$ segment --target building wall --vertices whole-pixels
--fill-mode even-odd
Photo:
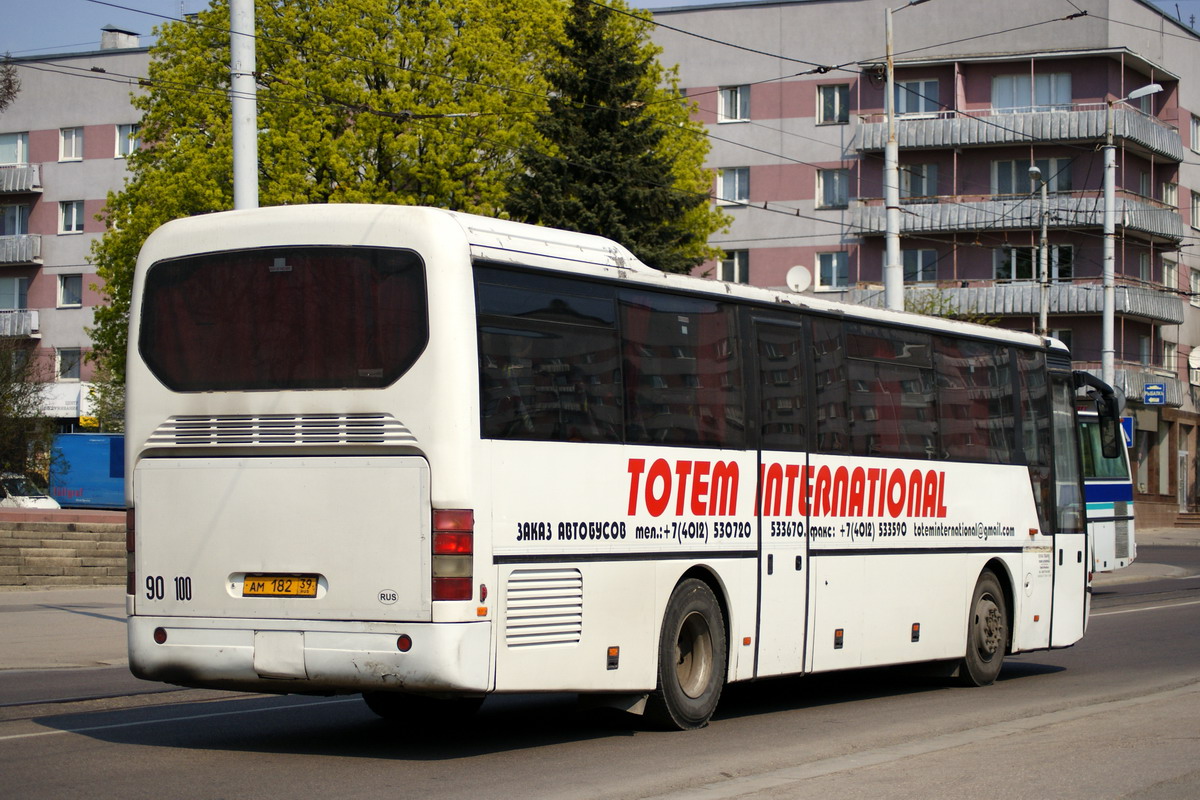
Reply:
[[[1200,339],[1200,308],[1187,300],[1200,285],[1200,248],[1177,246],[1200,242],[1200,131],[1191,121],[1200,110],[1200,37],[1142,0],[1079,0],[1088,15],[1069,20],[1039,0],[974,1],[945,4],[934,1],[893,12],[897,81],[937,80],[939,106],[988,118],[995,76],[1070,73],[1072,107],[1104,110],[1106,103],[1154,81],[1166,89],[1147,101],[1156,120],[1177,128],[1187,155],[1183,163],[1118,145],[1117,194],[1149,208],[1165,208],[1164,182],[1178,184],[1175,206],[1183,223],[1184,240],[1157,240],[1119,227],[1114,261],[1119,284],[1182,299],[1183,324],[1118,313],[1113,330],[1117,365],[1144,380],[1170,381],[1181,399],[1166,409],[1130,402],[1140,424],[1133,452],[1139,463],[1143,523],[1172,520],[1179,509],[1179,485],[1185,486],[1185,507],[1195,509],[1199,387],[1191,384],[1187,361]],[[712,243],[747,252],[750,283],[780,287],[791,265],[804,265],[817,272],[819,254],[845,250],[850,283],[860,285],[862,299],[881,295],[884,237],[853,229],[856,208],[883,205],[883,154],[857,148],[856,135],[864,125],[884,120],[884,16],[892,0],[790,0],[673,8],[657,12],[655,18],[678,30],[659,28],[654,35],[667,65],[678,64],[681,82],[708,127],[712,168],[750,167],[749,207],[728,207],[735,223]],[[994,162],[1069,159],[1070,195],[1102,203],[1103,163],[1096,141],[1040,140],[991,146],[901,148],[900,166],[936,164],[936,202],[985,202],[995,198]],[[1034,248],[1040,242],[1037,227],[1009,225],[901,237],[902,250],[927,249],[936,253],[937,287],[987,285],[995,281],[996,252],[1003,247]],[[1049,245],[1071,250],[1073,284],[1100,292],[1104,242],[1098,224],[1075,226],[1051,223]],[[1047,326],[1069,336],[1079,366],[1098,373],[1102,347],[1100,313],[1060,313]],[[849,208],[823,209],[818,202],[818,170],[847,169],[850,183]],[[819,86],[847,84],[850,110],[845,124],[822,124],[818,114]],[[750,86],[749,121],[718,121],[720,87]],[[1005,327],[1036,330],[1036,313],[997,319]],[[1164,273],[1164,256],[1178,266],[1173,280]],[[1146,336],[1151,344],[1148,362],[1140,363]],[[1180,468],[1178,451],[1191,454]],[[1162,361],[1174,345],[1174,362]],[[710,43],[682,32],[718,40]]]

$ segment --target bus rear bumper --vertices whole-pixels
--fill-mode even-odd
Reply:
[[[349,693],[367,690],[403,690],[415,692],[480,694],[491,690],[490,648],[491,622],[445,623],[306,622],[300,631],[293,620],[254,620],[132,616],[128,618],[128,643],[130,670],[139,678],[185,686],[276,693]],[[397,642],[405,634],[412,646],[402,653]],[[166,640],[157,643],[154,634],[160,629]]]

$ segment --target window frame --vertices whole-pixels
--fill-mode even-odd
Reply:
[[[837,84],[822,84],[817,87],[817,125],[843,125],[849,123],[850,86],[847,82]],[[826,114],[827,99],[831,99],[833,108],[832,118],[828,118]]]
[[[59,128],[59,162],[66,162],[82,161],[84,156],[84,128],[80,126]]]
[[[817,168],[816,173],[816,208],[823,209],[843,209],[849,207],[849,185],[850,169],[843,167],[835,168]],[[830,178],[833,178],[832,187],[834,196],[831,203],[829,196]]]
[[[115,125],[116,137],[114,158],[123,159],[140,149],[141,144],[140,135],[140,123],[119,123]]]
[[[750,85],[740,84],[742,85],[726,85],[718,88],[718,97],[717,120],[718,124],[745,122],[750,121]]]
[[[73,235],[85,233],[85,205],[83,200],[59,201],[59,220],[58,235]]]
[[[8,203],[0,205],[0,222],[11,222],[13,227],[11,232],[0,226],[0,235],[7,236],[29,235],[29,223],[30,205],[21,203]]]
[[[1006,245],[993,249],[993,281],[1008,284],[1024,284],[1037,283],[1040,279],[1038,246],[1016,246]],[[1050,244],[1049,271],[1050,283],[1070,282],[1074,276],[1074,264],[1075,246],[1071,244]],[[1028,254],[1030,266],[1030,278],[1014,277],[1003,278],[999,276],[1000,260],[1004,252]],[[1069,253],[1070,275],[1062,278],[1059,274],[1063,253]],[[1015,274],[1017,262],[1009,256]]]
[[[750,167],[725,167],[718,170],[717,181],[717,205],[743,205],[749,202]],[[726,192],[731,182],[733,192]]]
[[[0,284],[11,285],[11,289],[6,288],[0,292],[0,311],[19,311],[28,310],[28,296],[29,277],[23,277],[0,275]],[[11,302],[15,304],[11,307],[3,305],[9,296],[13,297]]]
[[[57,286],[57,308],[62,308],[66,309],[83,307],[83,296],[84,286],[82,273],[65,273],[58,275]],[[77,291],[74,295],[79,299],[68,302],[67,282],[73,279],[78,279],[78,284]]]
[[[994,113],[1040,113],[1057,110],[1069,110],[1073,105],[1073,85],[1072,72],[1062,72],[1032,73],[1026,72],[992,76],[992,83],[990,99],[991,109]],[[997,103],[997,87],[1006,81],[1011,82],[1012,105],[1002,105]],[[1046,102],[1039,102],[1039,84],[1048,88]],[[1028,104],[1018,102],[1017,97],[1018,91],[1026,92]],[[1056,97],[1065,87],[1068,97],[1065,102]]]
[[[83,357],[83,349],[79,347],[55,348],[55,376],[57,382],[77,382],[81,380],[81,369]],[[67,365],[68,371],[73,374],[64,375],[64,365]],[[70,354],[74,354],[70,361],[67,357]]]
[[[742,284],[749,284],[749,249],[725,251],[725,256],[718,261],[718,278],[723,281]]]
[[[817,267],[814,271],[814,291],[838,291],[848,289],[850,285],[849,276],[849,251],[841,250],[839,251],[829,251],[817,253],[815,259]],[[834,279],[830,282],[823,280],[827,268]],[[840,272],[844,278],[844,282],[838,282],[837,277]]]
[[[938,166],[936,162],[915,164],[901,164],[899,171],[901,200],[919,200],[937,196]],[[921,192],[913,192],[914,183],[920,188]]]
[[[0,137],[14,137],[13,146],[16,160],[10,161],[0,161],[0,164],[14,166],[27,165],[29,153],[28,142],[29,131],[14,131],[0,134]]]
[[[901,261],[904,284],[937,282],[937,268],[940,258],[935,248],[914,248],[901,250]],[[915,260],[915,270],[910,270],[910,260]],[[932,275],[926,275],[927,270],[932,270]]]
[[[936,78],[914,80],[899,80],[894,82],[893,107],[896,115],[908,117],[929,116],[935,115],[942,110],[940,99],[940,81]],[[915,109],[909,110],[909,105],[916,105]],[[932,93],[928,90],[932,84]]]

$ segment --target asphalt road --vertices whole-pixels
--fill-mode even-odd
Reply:
[[[933,797],[1200,798],[1200,576],[1103,586],[1095,594],[1088,636],[1074,648],[1011,658],[995,686],[968,690],[886,669],[728,686],[716,719],[704,730],[680,734],[642,730],[624,714],[579,710],[571,696],[492,698],[474,722],[448,733],[378,721],[357,698],[266,697],[183,690],[132,681],[120,666],[0,671],[0,795],[9,798],[269,797],[572,798],[928,798]],[[42,612],[89,619],[92,629],[120,617],[101,600],[79,601],[54,610],[0,611],[0,622]],[[1179,566],[1178,575],[1200,572],[1200,548],[1142,547],[1139,561]]]

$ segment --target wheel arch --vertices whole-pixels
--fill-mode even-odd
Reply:
[[[731,642],[732,625],[728,595],[724,583],[716,572],[709,566],[705,564],[695,564],[678,576],[667,597],[682,583],[692,577],[705,583],[713,593],[717,600],[722,614],[724,631],[727,645],[726,672],[726,681],[733,661],[731,654],[733,650]]]

